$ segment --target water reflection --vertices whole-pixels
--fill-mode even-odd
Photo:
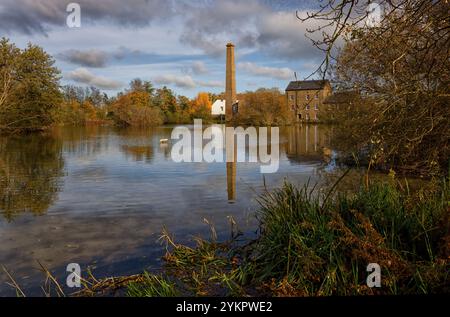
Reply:
[[[170,159],[170,149],[168,144],[161,144],[160,139],[170,139],[171,133],[173,126],[163,126],[165,127],[151,128],[130,128],[126,129],[122,128],[118,128],[114,130],[115,134],[118,136],[121,150],[127,158],[131,158],[137,162],[144,162],[151,163],[156,153],[162,154],[164,159]]]
[[[94,156],[108,151],[110,143],[107,137],[110,130],[106,127],[94,125],[88,125],[83,127],[73,127],[57,128],[52,130],[52,135],[63,143],[63,151],[67,153],[84,157],[94,157]]]
[[[328,162],[331,157],[331,133],[329,128],[325,126],[300,124],[294,126],[288,127],[285,132],[287,137],[287,143],[286,154],[290,161],[294,163],[304,164],[310,162],[319,162],[323,161]]]
[[[160,145],[160,139],[170,139],[173,126],[164,126],[152,129],[117,129],[109,127],[61,128],[48,135],[36,135],[13,138],[0,138],[0,235],[2,239],[0,246],[0,262],[13,269],[16,277],[28,277],[18,281],[25,290],[36,288],[38,293],[42,276],[34,270],[38,259],[64,278],[67,263],[78,262],[84,267],[97,262],[96,276],[117,275],[138,273],[149,266],[160,267],[159,257],[165,252],[157,240],[164,226],[175,235],[179,243],[187,243],[193,235],[202,234],[209,235],[209,227],[203,225],[204,217],[215,224],[219,237],[229,238],[229,216],[233,216],[243,232],[254,232],[255,225],[253,213],[257,207],[255,197],[265,189],[259,163],[174,163],[170,155],[173,142]],[[303,126],[280,128],[280,170],[276,173],[263,176],[269,189],[280,186],[286,178],[295,184],[315,183],[324,160],[324,149],[329,143],[321,126]],[[3,283],[8,279],[0,274],[0,294],[15,295],[13,291]],[[46,215],[41,217],[29,217],[33,214]]]
[[[121,148],[127,158],[130,157],[135,161],[138,162],[144,161],[148,163],[152,162],[153,154],[153,148],[150,146],[144,146],[146,145],[138,146],[122,145]]]
[[[227,182],[227,186],[228,200],[231,204],[232,203],[236,200],[236,184],[237,162],[237,145],[235,142],[234,147],[234,158],[233,162],[227,162],[226,164]]]
[[[102,164],[93,164],[101,155],[108,155],[113,159],[117,149],[123,154],[126,160],[158,165],[162,162],[170,162],[171,144],[160,144],[160,139],[170,139],[172,127],[168,126],[151,129],[113,129],[105,127],[90,126],[56,129],[50,134],[44,135],[33,135],[18,137],[0,137],[0,209],[3,216],[10,220],[16,215],[26,211],[42,215],[54,203],[61,186],[59,178],[63,175],[64,161],[62,152],[71,157],[78,157],[78,161],[83,163],[83,168],[72,172],[72,175],[85,181],[89,179],[95,179],[99,180],[107,176],[106,166]],[[296,164],[305,164],[328,161],[331,154],[329,149],[330,143],[330,137],[326,128],[315,125],[297,125],[281,129],[281,155],[284,151],[289,161]],[[239,154],[235,143],[234,157],[235,163],[226,163],[226,181],[227,201],[234,202],[237,198],[237,158]],[[220,129],[225,131],[225,125],[214,125]],[[216,149],[225,151],[225,147],[216,145]],[[249,152],[248,143],[244,151]],[[185,165],[180,167],[182,173]]]
[[[64,162],[61,151],[62,147],[61,139],[53,137],[52,135],[30,135],[19,137],[0,137],[0,212],[9,222],[20,214],[26,212],[30,212],[36,215],[40,215],[44,214],[57,198],[57,194],[61,187],[59,178],[63,173]]]

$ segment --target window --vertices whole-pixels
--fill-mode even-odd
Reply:
[[[233,114],[237,114],[239,110],[237,109],[239,109],[238,106],[238,102],[236,102],[236,103],[232,105],[232,112]]]
[[[310,118],[309,114],[306,114],[305,116],[306,120],[309,120]]]
[[[308,93],[306,96],[306,100],[310,100],[310,95]]]
[[[291,107],[292,111],[295,111],[296,109],[295,105],[292,105]]]
[[[310,106],[308,105],[306,105],[305,109],[308,110],[310,109]]]
[[[316,101],[319,97],[317,92],[315,95],[315,96]]]
[[[319,105],[317,104],[315,104],[315,110],[318,111],[319,109]]]
[[[291,101],[294,100],[294,95],[289,95],[289,98]]]
[[[318,120],[318,116],[316,112],[315,116],[315,120]]]

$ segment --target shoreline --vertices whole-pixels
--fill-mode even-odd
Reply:
[[[287,183],[282,187],[263,194],[259,197],[260,208],[256,216],[260,223],[257,238],[243,243],[240,239],[240,232],[232,229],[229,241],[218,241],[211,226],[211,239],[194,238],[195,248],[176,243],[168,232],[164,230],[160,240],[165,243],[167,252],[163,257],[164,262],[160,272],[97,279],[91,274],[82,282],[83,290],[63,296],[112,296],[119,294],[135,297],[210,296],[252,297],[265,296],[298,297],[321,296],[342,296],[444,294],[449,292],[449,274],[446,269],[450,263],[450,234],[448,216],[448,205],[450,201],[450,183],[448,179],[441,181],[439,187],[412,193],[397,185],[378,181],[352,195],[327,192],[324,199],[313,195],[306,187],[300,188]],[[365,268],[370,263],[378,263],[381,269],[381,288],[366,285],[368,274]],[[55,278],[53,286],[60,289]]]

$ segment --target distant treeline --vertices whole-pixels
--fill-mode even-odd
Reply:
[[[87,123],[106,122],[125,127],[130,126],[139,127],[160,125],[166,123],[186,123],[192,121],[193,117],[203,119],[207,121],[211,120],[211,105],[212,95],[202,92],[195,99],[190,99],[184,96],[178,96],[170,89],[166,87],[156,89],[151,82],[138,79],[133,79],[126,90],[119,93],[114,97],[109,97],[93,86],[86,88],[74,86],[66,86],[62,87],[63,101],[58,110],[57,122],[65,124],[73,124],[78,125]]]
[[[0,132],[11,134],[43,130],[55,124],[83,125],[89,123],[107,123],[123,126],[152,126],[168,123],[189,123],[196,117],[207,122],[212,121],[211,110],[212,103],[218,99],[223,99],[223,93],[218,95],[202,92],[192,99],[177,94],[167,87],[157,88],[149,81],[138,79],[132,80],[128,88],[113,97],[109,97],[95,87],[60,86],[60,72],[54,65],[54,59],[38,46],[30,44],[24,49],[20,49],[4,37],[0,42]],[[240,113],[236,123],[273,125],[290,123],[290,119],[283,94],[277,89],[260,89],[254,92],[246,92],[239,95],[240,105]]]
[[[214,94],[201,91],[195,98],[191,99],[182,95],[177,95],[168,87],[155,88],[151,82],[138,79],[134,79],[130,83],[128,88],[114,97],[110,98],[95,87],[84,88],[75,86],[63,86],[63,101],[57,112],[57,122],[68,124],[82,124],[90,122],[111,122],[120,126],[152,126],[170,123],[189,123],[196,119],[202,119],[206,122],[211,122],[217,119],[212,117],[211,112],[212,104],[215,100],[224,99],[223,94]],[[240,124],[269,125],[290,123],[292,119],[287,108],[284,95],[276,88],[268,89],[261,88],[256,91],[242,93],[238,95],[240,102],[240,110],[235,122]]]

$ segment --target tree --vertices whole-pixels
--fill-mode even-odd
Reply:
[[[190,111],[190,115],[191,119],[202,119],[207,121],[211,119],[211,113],[212,103],[209,94],[205,92],[200,92],[196,97],[196,98],[191,101]]]
[[[190,99],[185,96],[178,96],[177,99],[178,108],[182,111],[188,111],[190,106]]]
[[[17,67],[17,63],[20,55],[20,50],[13,45],[8,43],[10,42],[5,38],[0,39],[0,89],[0,109],[6,108],[6,102],[11,94],[11,88],[13,84],[14,77],[14,71]]]
[[[83,111],[85,117],[85,121],[87,122],[92,121],[96,121],[97,119],[97,112],[96,108],[92,102],[88,100],[87,100],[81,104],[81,107]]]
[[[150,81],[144,81],[138,78],[136,78],[130,82],[130,91],[133,91],[146,92],[152,96],[154,95],[155,89]]]
[[[54,60],[40,47],[30,44],[23,50],[16,48],[14,44],[10,44],[7,39],[3,38],[0,43],[0,128],[3,132],[12,133],[41,130],[50,126],[53,122],[52,111],[61,103],[61,94],[59,88],[59,73],[58,69],[54,67]]]
[[[107,106],[109,104],[109,100],[108,96],[97,88],[92,86],[90,87],[81,87],[70,85],[66,85],[61,88],[63,95],[63,100],[58,109],[54,109],[54,115],[55,121],[62,124],[83,125],[89,122],[98,122],[106,120]]]
[[[177,108],[177,104],[176,97],[173,91],[165,86],[161,88],[156,90],[154,98],[154,104],[161,109],[165,116],[167,116],[171,113],[175,113],[178,109]]]
[[[277,88],[267,89],[261,88],[253,92],[248,91],[238,96],[240,105],[239,109],[239,113],[236,119],[237,122],[243,124],[268,125],[281,125],[290,123],[292,119],[290,112],[287,107],[286,98]]]
[[[113,120],[120,126],[139,126],[137,127],[154,126],[159,125],[163,123],[161,113],[159,109],[151,105],[151,101],[149,93],[144,91],[132,91],[134,92],[129,92],[118,97],[116,101],[111,105],[110,109],[113,114]]]
[[[384,9],[384,14],[379,24],[370,27],[363,23],[368,16],[367,11],[363,10],[371,1],[344,0],[339,2],[330,0],[323,9],[307,18],[326,21],[333,31],[314,43],[326,53],[326,58],[322,66],[322,74],[330,65],[336,84],[341,89],[358,91],[361,97],[360,106],[367,107],[366,111],[360,111],[360,115],[348,116],[345,125],[353,128],[347,132],[349,138],[355,138],[360,147],[368,151],[371,165],[405,170],[427,174],[438,172],[448,172],[450,128],[450,50],[449,3],[442,1],[414,0],[406,0],[396,3],[387,0],[378,2]],[[333,56],[333,48],[339,39],[343,39],[344,45],[337,56]]]

